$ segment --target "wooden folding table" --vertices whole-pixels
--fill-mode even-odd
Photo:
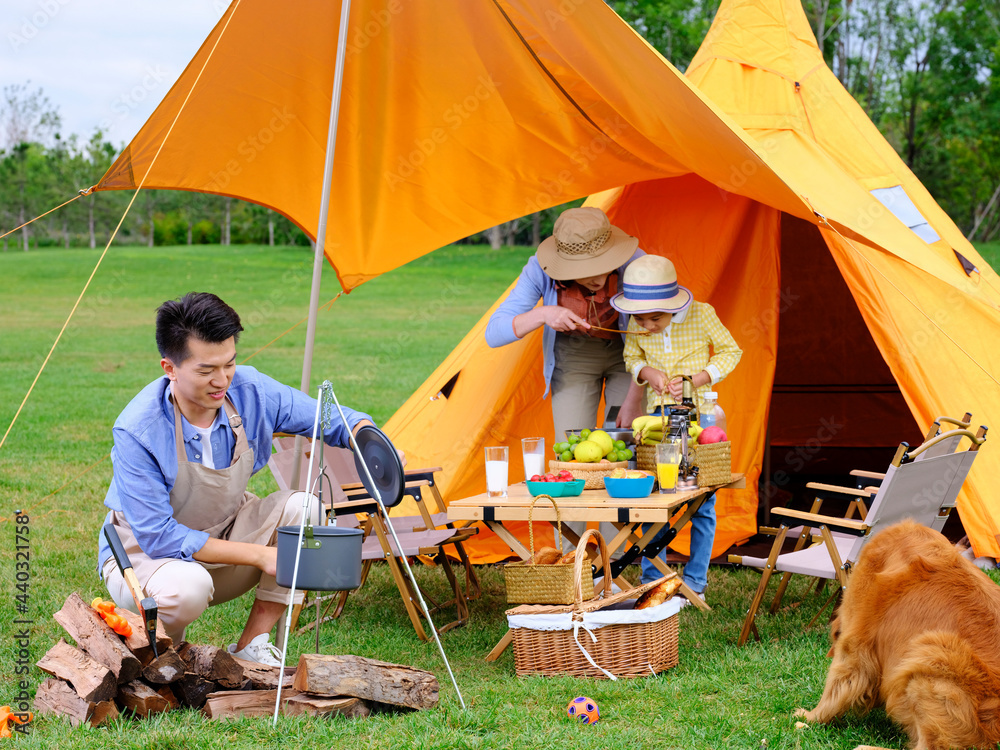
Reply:
[[[586,490],[578,497],[556,498],[560,521],[611,522],[618,531],[614,538],[606,541],[609,556],[629,545],[635,545],[642,550],[666,525],[677,531],[686,525],[708,496],[722,488],[745,488],[745,475],[733,474],[731,483],[677,491],[671,495],[655,492],[646,498],[628,499],[611,497],[605,490]],[[504,524],[527,521],[532,498],[524,483],[509,486],[507,497],[489,497],[487,493],[451,502],[448,508],[448,518],[453,521],[481,521],[499,537],[522,559],[528,559],[531,553]],[[555,526],[557,522],[555,510],[549,502],[537,502],[531,513],[533,521],[548,522]],[[682,585],[681,591],[698,609],[709,610],[704,601],[686,586]],[[510,631],[486,659],[491,661],[498,657],[510,642]],[[652,558],[652,562],[664,575],[672,571],[660,558]],[[563,534],[575,544],[580,537],[564,525]],[[614,580],[622,588],[629,588],[630,584],[621,577]],[[640,533],[643,523],[653,524],[645,534]],[[595,560],[598,570],[602,565],[602,560]]]

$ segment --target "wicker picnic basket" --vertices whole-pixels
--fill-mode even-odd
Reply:
[[[699,487],[728,484],[732,478],[731,441],[704,444],[690,443],[688,447],[690,461],[692,465],[698,467],[697,483]]]
[[[516,675],[521,676],[535,675],[550,676],[562,675],[613,679],[654,675],[678,664],[679,617],[680,598],[643,610],[633,610],[634,602],[627,602],[658,584],[662,579],[611,595],[611,576],[605,542],[598,532],[589,529],[581,538],[580,543],[584,547],[590,534],[597,538],[604,567],[604,598],[584,601],[580,589],[576,590],[573,604],[569,606],[521,606],[507,611],[508,623],[512,630]],[[574,563],[579,571],[583,566],[583,556]]]
[[[582,592],[584,599],[591,599],[594,594],[592,571],[590,565],[585,569],[572,563],[534,564],[528,561],[505,564],[504,573],[508,603],[547,604],[571,604],[574,600],[574,592],[578,587]],[[528,512],[529,540],[529,549],[532,559],[535,553],[532,513],[537,500],[546,499],[551,502],[556,512],[558,548],[562,553],[561,521],[558,505],[550,495],[540,494],[532,499]],[[577,559],[587,559],[587,554],[578,554]],[[582,544],[578,549],[586,549]]]
[[[575,479],[585,479],[584,489],[604,489],[603,478],[611,474],[615,469],[628,467],[628,461],[618,462],[603,461],[595,463],[574,462],[566,462],[551,460],[549,464],[549,472],[556,473],[562,470],[569,470]]]

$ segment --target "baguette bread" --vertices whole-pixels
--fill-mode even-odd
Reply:
[[[658,584],[641,595],[636,602],[634,609],[638,610],[656,606],[663,603],[674,595],[681,585],[682,581],[681,577],[674,577]]]
[[[536,551],[534,555],[527,561],[531,564],[540,565],[554,564],[560,560],[560,552],[556,548],[550,547],[543,547]]]

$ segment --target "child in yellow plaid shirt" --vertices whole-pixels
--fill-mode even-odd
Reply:
[[[682,399],[682,375],[690,376],[699,393],[706,391],[730,374],[741,358],[742,351],[709,304],[694,301],[690,291],[678,284],[674,266],[667,258],[654,255],[647,255],[632,262],[623,275],[623,291],[611,299],[613,308],[631,315],[623,356],[627,369],[640,386],[647,386],[647,411],[653,413]],[[716,525],[714,492],[691,518],[691,554],[683,574],[684,582],[703,597]],[[644,583],[658,578],[661,574],[647,558],[642,558],[642,579]]]

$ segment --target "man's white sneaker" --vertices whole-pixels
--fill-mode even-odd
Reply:
[[[245,648],[239,651],[236,650],[237,644],[230,644],[226,650],[234,657],[248,661],[259,663],[268,666],[281,667],[281,651],[274,645],[269,642],[269,633],[263,633],[253,638]]]

